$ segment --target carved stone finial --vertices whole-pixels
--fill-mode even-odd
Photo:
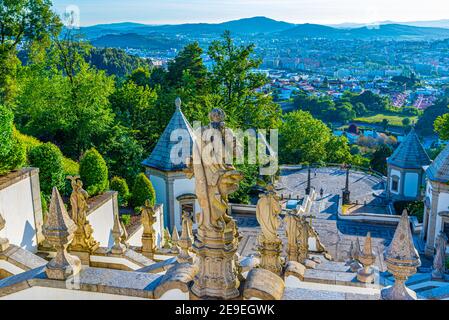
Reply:
[[[168,229],[169,228],[165,228],[163,234],[163,249],[171,249],[172,247],[172,242],[170,233]]]
[[[93,229],[88,220],[87,219],[87,212],[89,208],[87,201],[89,197],[88,193],[83,188],[83,184],[79,177],[80,176],[68,176],[67,179],[71,180],[72,192],[70,197],[71,211],[71,217],[77,226],[74,238],[69,248],[70,251],[93,253],[99,246],[99,244],[93,237]]]
[[[256,208],[256,216],[261,228],[261,232],[258,238],[259,245],[258,250],[261,256],[261,262],[260,266],[276,274],[280,275],[282,271],[282,262],[280,257],[282,250],[282,242],[277,232],[281,222],[279,215],[282,210],[279,199],[271,185],[267,190],[265,194],[261,195]]]
[[[440,232],[437,238],[436,243],[436,252],[434,258],[433,264],[432,279],[439,280],[440,280],[444,279],[444,275],[446,271],[446,251],[447,243],[448,239],[444,232]]]
[[[179,234],[176,225],[173,227],[173,231],[171,237],[172,246],[171,251],[173,253],[179,253],[178,243],[179,239]]]
[[[177,110],[180,110],[181,108],[182,102],[180,97],[177,97],[175,100],[175,105]]]
[[[149,200],[147,200],[144,205],[141,209],[141,222],[143,226],[142,242],[142,246],[141,250],[143,255],[153,260],[154,254],[156,252],[155,237],[155,233],[153,225],[156,223],[157,219],[155,211]]]
[[[363,267],[358,260],[360,256],[360,245],[357,237],[357,240],[355,244],[354,241],[351,241],[351,245],[349,253],[349,260],[346,265],[349,265],[352,272],[356,272],[361,268]]]
[[[182,227],[181,236],[178,242],[180,250],[177,260],[180,263],[187,263],[185,262],[191,263],[193,262],[193,258],[190,252],[192,250],[193,238],[192,222],[190,217],[187,212],[183,212],[182,217]]]
[[[388,271],[393,274],[395,281],[394,285],[383,289],[381,292],[382,299],[387,300],[416,300],[416,293],[405,286],[406,280],[411,276],[416,273],[417,269],[421,264],[419,255],[414,245],[412,235],[410,228],[408,215],[406,210],[404,210],[390,246],[384,251],[384,256]]]
[[[5,250],[9,248],[9,240],[6,238],[1,238],[0,236],[0,252],[4,252]],[[3,230],[6,224],[6,222],[4,218],[0,212],[0,231]]]
[[[368,232],[365,242],[363,252],[359,256],[358,260],[362,263],[363,267],[358,270],[357,274],[357,278],[360,282],[367,283],[372,283],[374,280],[374,272],[371,267],[375,262],[376,258],[372,251],[372,243],[371,234],[372,233]]]
[[[112,231],[112,235],[114,239],[114,244],[112,248],[111,249],[111,253],[115,255],[120,255],[124,254],[127,248],[126,248],[125,244],[122,243],[122,239],[125,232],[125,231],[119,217],[119,213],[115,213],[114,216],[114,222]]]
[[[79,272],[81,268],[81,263],[79,258],[71,255],[67,252],[67,248],[74,235],[77,228],[76,224],[71,220],[67,212],[62,199],[57,188],[53,188],[50,206],[47,218],[44,226],[43,227],[43,233],[47,240],[56,250],[56,256],[47,265],[45,269],[48,279],[65,280]]]

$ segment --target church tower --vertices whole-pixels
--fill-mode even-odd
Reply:
[[[182,213],[184,211],[188,212],[195,222],[194,216],[199,206],[196,200],[195,191],[195,179],[188,179],[183,171],[186,167],[186,161],[192,153],[192,144],[193,130],[181,110],[181,101],[178,97],[175,102],[176,109],[172,117],[152,152],[149,157],[142,162],[147,176],[153,184],[156,194],[156,199],[158,204],[163,204],[164,210],[164,225],[171,230],[176,226],[179,231],[181,229]]]

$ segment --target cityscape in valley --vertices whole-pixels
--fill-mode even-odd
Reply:
[[[229,300],[381,300],[449,300],[449,20],[395,21],[356,23],[292,23],[260,16],[217,22],[176,24],[121,22],[83,25],[83,1],[59,10],[64,1],[28,1],[0,3],[0,300]],[[170,310],[173,316],[210,314],[210,307],[195,309],[183,304]],[[113,5],[103,13],[104,20],[117,9]],[[258,313],[250,306],[242,314]],[[173,17],[163,11],[161,17]]]

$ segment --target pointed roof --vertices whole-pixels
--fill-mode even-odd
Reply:
[[[406,137],[404,141],[399,145],[393,153],[387,160],[387,164],[396,166],[400,168],[409,169],[419,169],[431,163],[431,161],[420,141],[413,127],[412,127],[409,133]]]
[[[449,145],[444,148],[444,149],[436,158],[426,171],[426,175],[430,180],[445,183],[449,183]]]
[[[175,102],[176,106],[176,109],[170,121],[158,141],[150,156],[142,162],[143,166],[154,168],[163,171],[182,171],[186,166],[185,161],[192,153],[192,146],[193,142],[192,138],[194,133],[192,128],[187,120],[181,110],[181,101],[178,97]],[[179,158],[174,161],[171,160],[171,154],[172,150],[176,151],[179,150],[178,155],[184,157],[180,161]],[[187,155],[181,155],[181,149],[190,148],[190,153]],[[182,141],[183,148],[178,144]]]
[[[393,239],[388,247],[385,251],[385,259],[387,262],[391,262],[395,264],[399,264],[403,266],[412,266],[416,267],[420,265],[420,258],[418,253],[414,245],[412,234],[411,232],[407,210],[404,210],[394,235]]]

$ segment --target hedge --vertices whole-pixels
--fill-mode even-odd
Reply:
[[[118,193],[118,197],[119,205],[122,206],[127,206],[130,195],[129,188],[127,183],[125,179],[118,177],[114,177],[111,181],[110,186],[111,190],[117,191]]]
[[[136,176],[132,191],[132,203],[134,207],[139,207],[144,205],[146,200],[150,200],[151,205],[155,205],[154,204],[156,200],[156,196],[155,191],[151,182],[144,173],[141,173]]]
[[[79,170],[80,176],[89,195],[94,196],[100,194],[104,192],[109,188],[108,173],[108,169],[105,161],[99,152],[94,148],[92,148],[86,152],[83,156],[80,161],[80,165]]]
[[[41,190],[45,195],[50,195],[54,186],[61,190],[65,189],[65,178],[63,162],[63,154],[57,146],[48,142],[31,148],[28,155],[28,160],[31,166],[39,168],[39,174]]]
[[[17,132],[14,127],[13,122],[14,117],[12,112],[7,108],[1,105],[0,106],[0,174],[5,174],[11,171],[21,167],[25,164],[26,160],[26,153],[24,144],[19,140]]]

